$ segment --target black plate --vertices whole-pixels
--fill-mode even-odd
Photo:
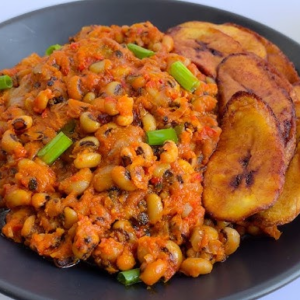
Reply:
[[[0,288],[1,292],[15,298],[32,300],[39,299],[68,299],[77,300],[81,299],[130,300],[151,300],[162,299],[166,300],[199,299],[211,300],[216,299],[251,299],[259,297],[291,281],[300,275],[300,218],[282,228],[283,234],[279,241],[265,238],[244,241],[238,251],[225,262],[216,264],[211,274],[195,279],[180,276],[176,276],[166,284],[159,283],[149,291],[142,284],[127,288],[116,282],[115,278],[103,272],[84,265],[66,269],[58,269],[50,263],[28,250],[0,237]],[[204,6],[177,1],[135,0],[100,0],[96,1],[82,1],[52,7],[37,11],[11,20],[0,25],[0,69],[11,67],[24,57],[33,52],[43,54],[46,48],[52,44],[67,42],[69,37],[74,34],[84,25],[97,24],[103,24],[107,25],[116,24],[122,25],[149,20],[163,30],[182,22],[190,20],[203,20],[217,23],[228,22],[234,22],[250,28],[260,33],[278,45],[294,63],[296,67],[300,69],[300,46],[288,38],[269,28],[245,18],[227,12]]]

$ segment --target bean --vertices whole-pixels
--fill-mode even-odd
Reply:
[[[179,246],[174,242],[170,240],[168,240],[166,244],[166,248],[167,248],[171,256],[171,260],[174,265],[175,265],[176,269],[180,269],[179,268],[182,262],[183,258],[182,252]]]
[[[176,161],[178,157],[178,148],[175,142],[171,141],[166,141],[163,146],[163,151],[160,156],[160,161],[164,163],[171,163]]]
[[[44,193],[37,193],[33,194],[31,202],[32,202],[32,206],[33,206],[37,209],[42,207],[46,203],[49,198],[50,200],[50,196],[48,194]]]
[[[113,81],[106,85],[106,86],[104,90],[105,94],[109,96],[114,96],[121,95],[123,94],[123,90],[122,85],[120,82],[117,81]]]
[[[142,118],[142,122],[144,130],[147,132],[147,131],[156,130],[156,120],[152,114],[148,113],[146,113]]]
[[[133,191],[137,189],[137,188],[131,180],[129,173],[124,167],[120,166],[116,166],[112,169],[111,173],[112,179],[115,184],[117,184],[118,187],[126,191]]]
[[[52,96],[52,91],[49,89],[45,89],[47,90],[40,91],[36,98],[34,99],[33,106],[34,104],[33,110],[38,113],[42,113],[46,108],[50,99],[51,99],[53,95]]]
[[[22,132],[28,129],[32,126],[33,122],[32,117],[30,116],[25,115],[17,117],[12,120],[12,125],[15,131],[18,132]]]
[[[80,125],[83,130],[88,133],[92,133],[98,130],[100,126],[100,123],[94,119],[94,118],[90,112],[82,112],[80,116]]]
[[[30,205],[31,203],[31,197],[32,193],[28,191],[21,189],[16,189],[12,191],[11,191],[6,195],[5,196],[6,205],[10,208],[12,208],[25,205]]]
[[[83,98],[83,102],[90,103],[96,98],[96,97],[95,93],[91,92],[88,92]]]
[[[135,266],[136,262],[134,256],[131,251],[127,248],[126,247],[120,256],[118,256],[116,263],[119,269],[123,271],[129,270],[133,268]]]
[[[113,187],[114,183],[112,177],[111,172],[114,167],[114,166],[110,165],[112,166],[106,166],[101,168],[97,170],[95,176],[94,174],[93,183],[94,189],[99,192],[102,192],[109,189]]]
[[[198,277],[200,275],[207,274],[211,272],[213,267],[211,263],[209,261],[202,258],[198,258],[188,257],[182,263],[180,269],[181,272],[188,276],[194,277]]]
[[[224,233],[226,237],[226,241],[224,246],[225,248],[225,254],[228,255],[229,255],[235,252],[239,246],[240,244],[240,236],[238,232],[234,229],[229,227],[227,227],[223,229],[223,233]]]
[[[83,193],[89,186],[92,180],[93,176],[92,171],[88,168],[83,168],[85,169],[81,169],[76,173],[72,176],[67,178],[60,183],[59,188],[59,189],[63,191],[67,194],[71,194],[72,193],[76,195],[79,195]]]
[[[10,154],[17,153],[15,152],[19,149],[21,150],[25,148],[23,146],[15,134],[13,130],[7,129],[3,134],[1,142],[1,146],[3,150]]]
[[[143,271],[140,276],[140,279],[146,284],[150,286],[152,285],[161,279],[164,275],[166,271],[168,266],[167,262],[161,259],[157,259],[157,260],[148,264]]]
[[[68,229],[72,227],[78,220],[78,218],[77,214],[75,210],[69,207],[65,207],[64,210],[64,227]]]
[[[97,167],[100,163],[101,159],[101,155],[98,153],[92,153],[90,152],[86,153],[82,152],[84,153],[79,153],[74,161],[74,164],[77,169],[88,168],[92,168]]]
[[[150,223],[154,224],[161,220],[163,213],[163,205],[160,197],[156,194],[154,193],[150,193],[152,194],[148,194],[146,198],[147,206],[147,211]]]

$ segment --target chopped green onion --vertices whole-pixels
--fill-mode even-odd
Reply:
[[[62,46],[58,44],[54,44],[54,45],[49,46],[45,52],[45,55],[50,55],[54,52],[52,51],[58,50],[62,48]]]
[[[128,286],[137,283],[141,281],[139,278],[140,274],[140,269],[138,268],[134,269],[133,269],[126,271],[119,272],[117,276],[117,280],[126,286]]]
[[[7,75],[3,75],[1,76],[0,77],[0,90],[7,89],[11,88],[13,86],[13,82],[11,77]]]
[[[72,142],[72,140],[66,136],[63,132],[61,132],[55,136],[52,140],[39,151],[37,155],[47,164],[51,164],[65,151],[71,146]]]
[[[178,61],[175,61],[170,67],[169,73],[173,76],[178,83],[185,89],[191,92],[193,92],[199,86],[200,82],[192,73],[182,62]]]
[[[137,57],[141,59],[152,56],[156,53],[152,51],[144,48],[135,44],[131,43],[130,43],[128,44],[127,45],[128,49]]]
[[[166,129],[162,129],[150,131],[146,132],[147,138],[147,143],[150,145],[163,145],[164,142],[168,140],[171,140],[175,142],[176,143],[178,142],[178,138],[176,132],[173,128],[168,128]]]

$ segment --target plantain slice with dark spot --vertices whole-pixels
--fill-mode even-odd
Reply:
[[[284,151],[285,151],[283,140],[276,117],[268,105],[257,96],[253,94],[245,92],[237,92],[228,103],[221,124],[222,131],[219,142],[215,151],[209,160],[204,176],[203,204],[207,212],[215,219],[233,222],[239,222],[254,214],[266,209],[275,203],[279,196],[283,187],[286,168]]]
[[[278,120],[281,133],[284,139],[286,163],[288,164],[294,154],[296,143],[296,121],[294,104],[290,96],[290,90],[284,89],[285,85],[291,85],[282,79],[270,64],[264,60],[253,54],[247,53],[239,53],[237,54],[232,54],[225,58],[220,64],[217,71],[217,81],[219,89],[219,100],[218,102],[220,115],[224,114],[227,103],[236,92],[241,91],[246,91],[254,93],[269,105]]]
[[[174,52],[189,58],[192,62],[196,64],[203,73],[214,78],[216,77],[216,69],[218,65],[222,60],[225,57],[232,53],[243,52],[243,49],[239,42],[236,41],[228,35],[217,29],[216,25],[208,22],[191,21],[179,25],[168,30],[167,33],[173,37],[174,43]]]

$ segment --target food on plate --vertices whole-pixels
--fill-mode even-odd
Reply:
[[[173,52],[173,40],[151,24],[147,22],[130,26],[97,26],[85,27],[65,45],[52,45],[44,56],[33,54],[23,60],[13,68],[0,71],[3,76],[10,76],[13,87],[5,86],[0,95],[1,152],[0,179],[1,206],[9,209],[1,232],[13,241],[24,244],[42,256],[52,259],[58,267],[70,267],[81,261],[88,261],[112,274],[120,272],[118,278],[126,284],[132,283],[131,277],[153,286],[159,280],[168,281],[177,271],[194,277],[211,272],[214,263],[223,261],[239,247],[240,236],[230,223],[222,222],[215,223],[205,216],[205,210],[201,202],[203,171],[219,139],[221,131],[215,114],[217,86],[213,79],[200,72],[190,60]]]
[[[254,93],[269,105],[278,120],[281,134],[284,140],[286,160],[287,165],[294,153],[296,141],[295,134],[296,129],[295,110],[293,102],[286,89],[285,89],[280,85],[278,83],[281,79],[269,64],[265,61],[256,56],[249,53],[242,53],[240,54],[233,54],[225,58],[218,66],[217,76],[219,91],[219,95],[218,102],[220,115],[223,115],[227,103],[236,92],[241,91],[250,91]]]
[[[211,157],[206,170],[204,178],[204,182],[203,203],[208,213],[215,219],[228,221],[236,223],[243,220],[252,215],[269,207],[275,203],[283,187],[286,166],[284,156],[284,144],[277,121],[272,111],[267,104],[253,94],[243,92],[239,92],[231,98],[226,107],[226,111],[222,119],[221,127],[222,133],[216,149]]]
[[[195,277],[210,273],[215,263],[223,261],[239,248],[241,235],[255,226],[276,239],[281,235],[277,226],[289,222],[299,214],[298,187],[293,179],[300,177],[299,164],[299,147],[294,154],[299,135],[299,106],[300,92],[297,74],[292,65],[276,46],[254,33],[234,24],[214,24],[206,22],[188,22],[172,28],[164,33],[148,21],[127,26],[109,26],[93,25],[84,27],[64,45],[51,45],[42,57],[34,52],[15,66],[0,72],[0,207],[8,210],[2,232],[8,238],[25,245],[40,255],[51,259],[58,267],[70,267],[80,262],[89,262],[117,276],[118,280],[126,285],[141,281],[150,286],[161,280],[165,282],[177,273]]]

